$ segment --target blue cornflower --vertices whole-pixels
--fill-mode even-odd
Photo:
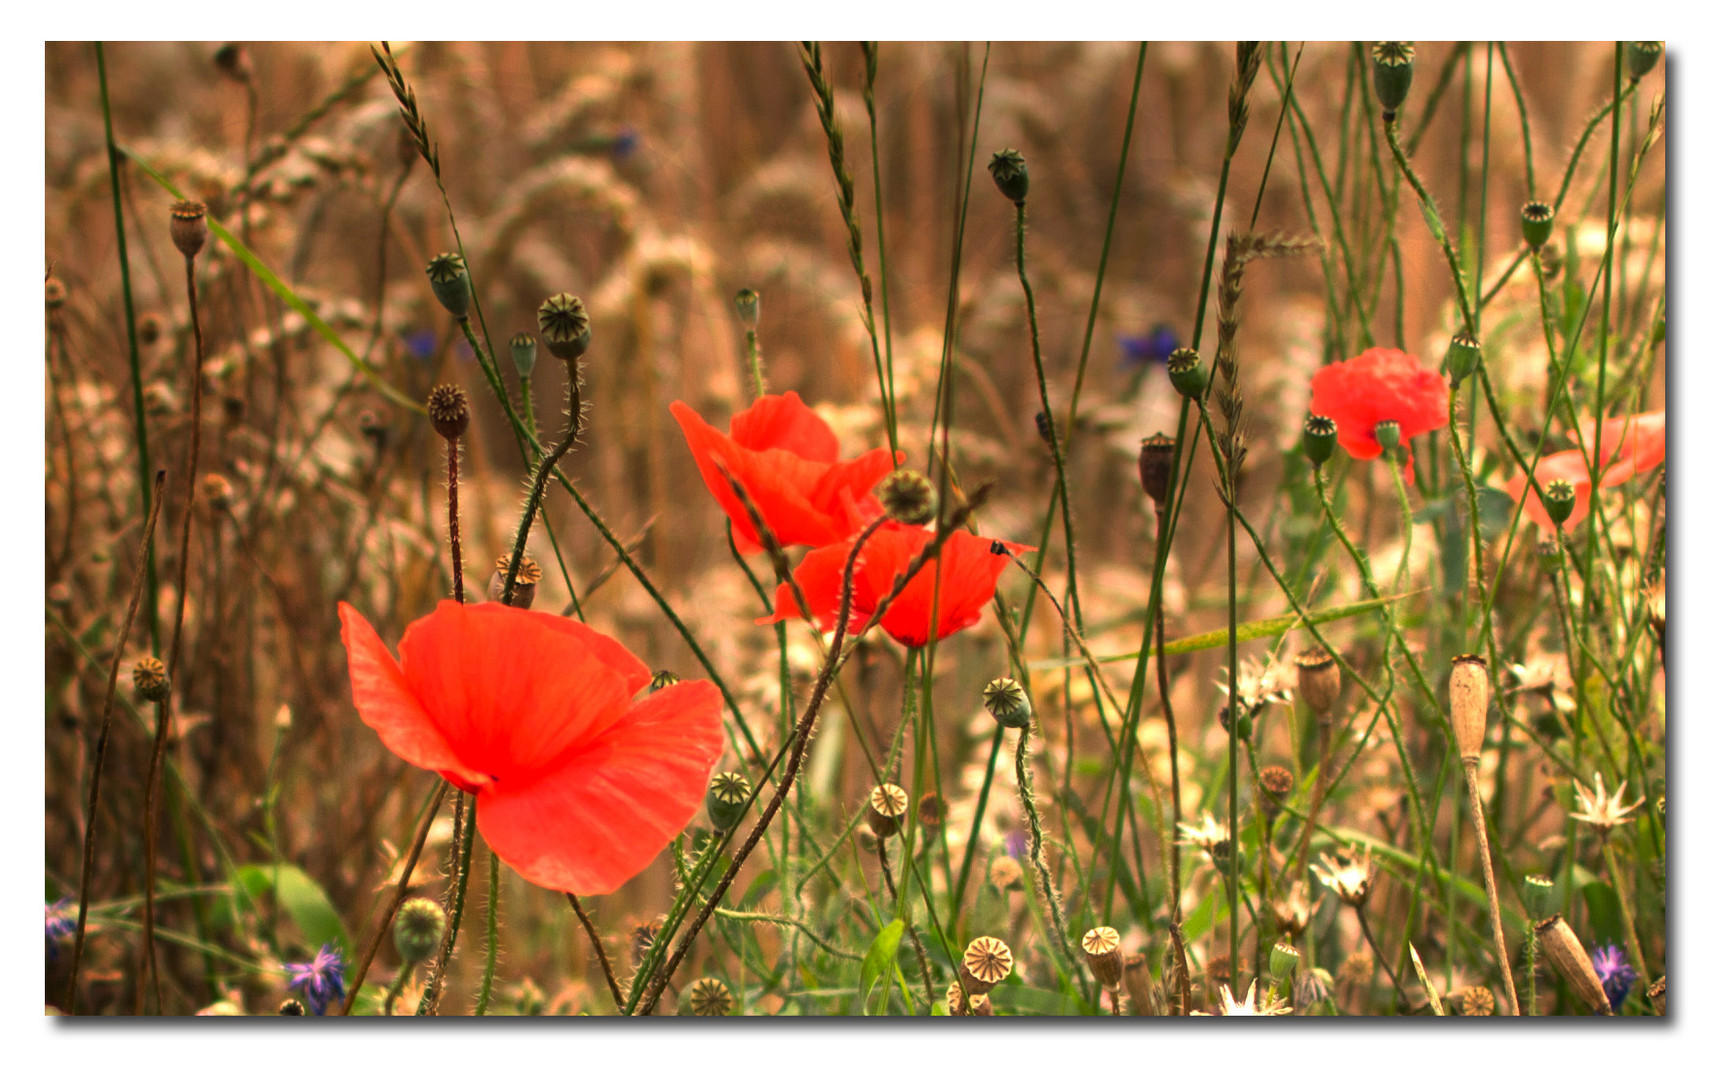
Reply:
[[[618,130],[613,136],[610,149],[611,156],[617,162],[621,163],[632,157],[640,147],[641,137],[639,132],[633,127],[626,125]]]
[[[1027,831],[1019,828],[1006,834],[1004,838],[1004,846],[1006,851],[1012,858],[1019,859],[1023,858],[1029,847],[1029,835]]]
[[[1627,962],[1626,954],[1622,947],[1613,944],[1593,949],[1591,957],[1595,971],[1599,977],[1613,1011],[1619,1010],[1637,976],[1635,969]]]
[[[344,974],[345,962],[339,950],[332,943],[322,946],[314,960],[302,963],[285,963],[284,968],[291,976],[288,986],[301,992],[306,1005],[314,1015],[325,1015],[328,1008],[342,1002],[344,998]]]
[[[418,360],[426,361],[434,357],[438,344],[438,337],[432,329],[423,329],[408,332],[403,335],[403,342],[408,352]]]
[[[49,904],[45,904],[45,927],[46,945],[49,958],[57,958],[60,943],[73,937],[75,933],[75,922],[68,899],[61,899]]]
[[[1171,353],[1180,346],[1180,341],[1175,332],[1165,323],[1157,323],[1148,333],[1136,336],[1120,335],[1117,340],[1123,352],[1120,368],[1133,369],[1150,362],[1162,365],[1166,363]]]

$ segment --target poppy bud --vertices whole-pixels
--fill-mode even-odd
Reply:
[[[674,685],[681,681],[681,677],[669,670],[662,668],[653,673],[650,683],[650,692],[656,692],[669,686]]]
[[[467,316],[471,300],[471,286],[466,264],[462,256],[456,253],[441,253],[433,258],[426,267],[432,291],[444,308],[461,320]]]
[[[990,936],[982,936],[971,941],[964,952],[958,978],[967,995],[983,995],[1009,975],[1013,967],[1013,957],[1009,947],[1003,940]]]
[[[1573,485],[1568,481],[1559,479],[1552,481],[1545,486],[1543,504],[1553,523],[1560,526],[1570,517],[1575,507],[1576,500]]]
[[[133,681],[134,687],[139,696],[148,701],[159,702],[166,700],[170,693],[170,682],[165,666],[159,659],[152,656],[147,656],[137,661],[133,669]]]
[[[1538,924],[1535,929],[1541,948],[1551,965],[1569,984],[1571,988],[1597,1015],[1611,1015],[1612,1011],[1602,983],[1586,951],[1575,933],[1559,915],[1552,915]]]
[[[541,338],[552,355],[568,362],[577,360],[587,349],[590,343],[590,322],[585,306],[580,299],[567,293],[560,293],[548,298],[538,309],[538,321]]]
[[[705,805],[714,828],[720,832],[729,832],[739,821],[753,794],[752,785],[744,775],[734,772],[722,772],[715,775],[711,781],[705,799]]]
[[[866,811],[867,822],[875,835],[883,839],[896,834],[901,827],[908,808],[908,797],[901,787],[889,783],[876,786],[870,794]]]
[[[523,558],[515,580],[510,606],[527,610],[531,608],[542,573],[540,566],[533,558],[525,554]],[[502,603],[504,584],[510,565],[510,554],[498,556],[495,572],[490,579],[488,590],[488,600]]]
[[[1474,654],[1462,654],[1453,659],[1450,677],[1449,698],[1452,725],[1460,756],[1465,763],[1478,761],[1483,742],[1491,693],[1488,666],[1484,658]]]
[[[455,385],[443,384],[432,389],[427,402],[427,412],[433,429],[443,438],[450,442],[455,441],[463,435],[469,426],[470,416],[467,399],[463,391]]]
[[[1544,246],[1552,234],[1555,212],[1551,204],[1535,200],[1524,203],[1520,213],[1521,229],[1525,241],[1531,249],[1537,251]]]
[[[984,706],[1002,727],[1027,728],[1032,715],[1032,704],[1019,682],[1007,676],[1001,676],[988,683],[983,692]]]
[[[1335,421],[1326,416],[1310,415],[1304,422],[1303,451],[1316,468],[1324,464],[1331,456],[1337,444],[1337,426]]]
[[[1537,921],[1542,920],[1551,912],[1553,900],[1556,891],[1554,883],[1551,879],[1542,875],[1529,875],[1524,878],[1522,893],[1524,905],[1530,917]]]
[[[1298,691],[1315,715],[1327,723],[1336,706],[1341,689],[1341,672],[1332,654],[1317,646],[1298,654],[1295,660],[1298,676]]]
[[[1481,345],[1478,339],[1466,333],[1459,333],[1453,337],[1448,348],[1444,364],[1444,372],[1454,387],[1476,370],[1481,360]]]
[[[1287,942],[1276,941],[1269,957],[1269,972],[1274,983],[1282,983],[1289,978],[1300,956],[1299,951]]]
[[[1175,449],[1175,440],[1159,431],[1142,441],[1139,464],[1142,487],[1157,508],[1163,505],[1168,496],[1172,460]]]
[[[1389,453],[1397,450],[1401,444],[1401,431],[1400,424],[1394,420],[1382,420],[1375,425],[1373,434],[1375,440],[1385,452]]]
[[[417,897],[406,901],[399,909],[393,927],[394,943],[402,959],[410,963],[423,963],[435,954],[441,941],[447,925],[447,915],[440,903],[428,897]]]
[[[1008,148],[994,153],[988,164],[988,169],[1002,194],[1016,204],[1024,203],[1028,193],[1029,181],[1026,163],[1022,155],[1014,149]]]
[[[761,296],[755,289],[745,288],[736,293],[734,302],[739,318],[746,330],[753,331],[758,328],[761,309]]]
[[[1107,990],[1116,990],[1121,983],[1124,965],[1118,932],[1110,926],[1099,926],[1087,931],[1080,942],[1084,957],[1091,973]]]
[[[900,469],[889,474],[875,487],[874,492],[889,517],[903,524],[921,526],[934,519],[938,509],[938,493],[932,481],[917,471]]]
[[[729,989],[723,981],[713,977],[704,977],[691,985],[688,997],[691,1013],[699,1017],[720,1017],[730,1015],[734,1006],[734,1001]]]
[[[1663,52],[1663,43],[1658,41],[1631,41],[1626,43],[1625,60],[1632,80],[1637,81],[1649,72],[1657,63]]]
[[[1173,351],[1167,361],[1167,372],[1174,388],[1185,398],[1198,399],[1203,396],[1211,380],[1197,350],[1185,346]]]
[[[1536,548],[1536,554],[1542,571],[1549,575],[1554,575],[1561,570],[1563,563],[1563,554],[1560,546],[1555,536],[1537,543]]]
[[[537,359],[537,342],[534,336],[523,330],[514,335],[510,342],[510,351],[514,366],[521,378],[530,378]]]
[[[1407,96],[1412,80],[1414,51],[1412,42],[1378,42],[1372,48],[1373,71],[1375,95],[1381,106],[1383,119],[1387,124],[1395,120],[1395,115]]]
[[[205,244],[208,234],[205,205],[199,201],[181,200],[171,206],[169,231],[173,243],[187,259],[194,259]]]

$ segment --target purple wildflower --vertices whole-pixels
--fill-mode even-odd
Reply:
[[[438,337],[432,329],[420,329],[403,334],[403,342],[407,351],[418,360],[425,361],[432,359],[438,346]]]
[[[45,905],[45,929],[46,943],[49,959],[58,957],[60,943],[73,937],[75,933],[75,922],[68,899],[61,899]]]
[[[342,1002],[345,996],[344,983],[345,962],[339,950],[332,944],[322,946],[314,960],[302,963],[285,963],[284,968],[291,975],[289,986],[294,990],[300,991],[309,1010],[316,1015],[325,1015],[328,1008]]]
[[[1600,979],[1613,1011],[1620,1009],[1637,976],[1635,969],[1627,962],[1626,954],[1621,946],[1612,944],[1593,949],[1591,957],[1595,971]]]
[[[1117,339],[1123,353],[1119,368],[1134,369],[1150,362],[1162,365],[1166,363],[1170,355],[1180,344],[1179,338],[1169,326],[1159,322],[1147,333],[1135,336],[1121,335]]]
[[[1029,834],[1024,830],[1019,828],[1006,834],[1004,838],[1004,846],[1006,851],[1011,857],[1019,860],[1023,858],[1029,847]]]
[[[640,146],[641,138],[639,133],[633,127],[626,125],[618,130],[613,136],[611,146],[611,155],[614,161],[621,163],[626,161],[634,155]]]

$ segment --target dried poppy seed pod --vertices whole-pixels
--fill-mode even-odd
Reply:
[[[1029,190],[1029,178],[1026,163],[1022,155],[1016,149],[1008,148],[994,153],[989,161],[988,168],[998,188],[1004,196],[1019,205],[1025,201]]]
[[[1269,957],[1269,972],[1274,983],[1284,983],[1290,976],[1300,957],[1299,951],[1287,942],[1275,941]]]
[[[1601,981],[1587,953],[1575,933],[1559,915],[1552,915],[1538,924],[1535,929],[1542,950],[1553,968],[1569,983],[1571,988],[1597,1015],[1611,1015],[1612,1011]]]
[[[1322,648],[1315,646],[1299,654],[1295,659],[1298,677],[1297,688],[1300,695],[1320,722],[1329,723],[1336,707],[1341,690],[1341,672],[1333,655]]]
[[[1141,483],[1144,491],[1157,508],[1164,504],[1169,494],[1171,465],[1175,449],[1175,440],[1161,432],[1157,432],[1141,442],[1139,465]]]
[[[589,346],[591,337],[589,316],[583,303],[579,298],[567,293],[560,293],[552,296],[542,303],[537,312],[541,339],[551,354],[562,360],[573,362],[582,356]]]
[[[1006,978],[1013,968],[1013,957],[1009,947],[1003,940],[990,936],[982,936],[971,941],[964,952],[958,976],[966,995],[972,996],[987,993],[992,987]]]
[[[761,298],[759,293],[750,287],[739,291],[734,298],[734,304],[740,320],[747,331],[754,331],[758,329],[761,311]]]
[[[170,235],[174,244],[187,259],[194,259],[205,244],[209,232],[206,216],[206,206],[202,202],[191,200],[183,200],[173,203],[170,212]]]
[[[1474,372],[1479,366],[1481,359],[1481,343],[1472,334],[1458,333],[1451,340],[1444,363],[1444,372],[1454,387]]]
[[[734,1000],[729,989],[723,981],[713,977],[704,977],[691,985],[688,997],[691,1013],[699,1017],[722,1017],[730,1014],[734,1006]]]
[[[946,993],[946,1004],[948,1014],[953,1016],[964,1014],[964,996],[960,984],[954,979],[948,985]]]
[[[1196,349],[1183,347],[1173,351],[1167,361],[1167,372],[1173,386],[1181,396],[1198,401],[1205,393],[1211,379]]]
[[[888,516],[902,524],[920,526],[934,519],[938,510],[938,494],[932,480],[915,470],[899,469],[889,474],[876,485],[874,492]]]
[[[712,823],[719,832],[728,832],[741,820],[743,813],[753,794],[752,784],[742,774],[728,771],[716,774],[710,782],[704,803]]]
[[[460,319],[467,318],[472,294],[466,263],[459,253],[443,252],[431,259],[426,268],[432,291],[437,299],[451,314]]]
[[[668,669],[661,668],[654,672],[651,678],[649,688],[651,693],[656,692],[669,686],[674,685],[681,681],[681,677]]]
[[[1406,99],[1412,80],[1414,51],[1412,42],[1379,42],[1372,47],[1373,74],[1375,95],[1381,106],[1383,120],[1387,123],[1394,121],[1396,113]]]
[[[1302,444],[1303,452],[1317,469],[1329,460],[1337,445],[1337,426],[1334,420],[1325,416],[1311,415],[1305,420]]]
[[[1373,435],[1374,439],[1387,454],[1395,452],[1401,445],[1401,426],[1396,420],[1382,420],[1375,424]]]
[[[986,709],[1002,727],[1027,728],[1032,716],[1032,704],[1019,682],[1007,676],[1001,676],[988,683],[983,692],[983,699]]]
[[[895,835],[902,827],[909,804],[908,796],[900,786],[888,783],[875,787],[870,794],[866,810],[867,822],[875,835],[883,839]]]
[[[405,902],[399,909],[393,925],[394,944],[402,959],[410,963],[422,963],[434,955],[440,944],[447,925],[447,914],[440,903],[428,897],[415,897]]]
[[[1529,875],[1524,878],[1522,894],[1524,906],[1531,918],[1537,921],[1545,919],[1551,911],[1556,891],[1554,883],[1551,878],[1541,875]]]
[[[991,1017],[995,1013],[989,995],[985,994],[971,995],[970,1002],[970,1015]]]
[[[1483,743],[1491,694],[1489,669],[1485,659],[1475,654],[1463,654],[1453,658],[1450,676],[1449,699],[1452,725],[1460,756],[1465,764],[1478,761]]]
[[[1496,1002],[1493,994],[1487,987],[1477,985],[1464,988],[1460,993],[1459,1006],[1461,1013],[1466,1016],[1493,1016],[1496,1011]]]
[[[1114,991],[1121,985],[1124,968],[1124,960],[1117,931],[1111,926],[1098,926],[1086,932],[1081,941],[1081,946],[1087,965],[1094,976],[1106,989]]]
[[[531,376],[537,360],[537,342],[534,336],[525,331],[520,331],[512,337],[509,344],[512,361],[520,377],[526,379]]]
[[[1554,524],[1561,526],[1571,515],[1575,507],[1576,499],[1573,485],[1565,480],[1559,479],[1552,481],[1545,485],[1543,493],[1543,505]]]
[[[203,500],[215,513],[223,513],[231,508],[233,493],[232,484],[220,473],[212,472],[204,474],[200,482],[200,493]]]
[[[525,554],[517,574],[509,606],[527,610],[531,608],[536,595],[537,586],[542,577],[542,571],[536,560]],[[499,556],[496,560],[496,568],[488,585],[488,600],[495,602],[502,602],[505,579],[510,567],[510,553]]]
[[[1282,808],[1294,786],[1295,778],[1292,772],[1286,767],[1271,764],[1261,769],[1259,775],[1260,787],[1265,797],[1264,809],[1269,818],[1275,818]]]
[[[436,433],[449,442],[456,441],[467,431],[470,421],[470,413],[466,396],[459,387],[449,384],[443,384],[433,388],[427,401],[427,412],[432,426]]]
[[[159,659],[152,656],[146,656],[136,662],[132,674],[134,687],[138,695],[147,701],[158,702],[166,700],[170,693],[170,681],[165,666]]]
[[[1664,43],[1657,41],[1631,41],[1626,43],[1625,60],[1632,81],[1637,81],[1652,70],[1662,56]]]
[[[1523,205],[1520,212],[1521,229],[1524,240],[1532,250],[1537,251],[1543,247],[1551,237],[1555,215],[1555,211],[1552,205],[1538,200],[1531,200]]]

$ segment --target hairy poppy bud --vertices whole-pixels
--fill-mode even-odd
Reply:
[[[921,526],[934,519],[938,509],[938,494],[932,480],[917,471],[901,469],[888,474],[875,488],[874,493],[889,517],[905,525]]]
[[[1543,503],[1548,515],[1554,524],[1561,526],[1573,513],[1576,501],[1574,487],[1570,482],[1561,479],[1552,481],[1545,486]]]
[[[1028,726],[1032,715],[1032,704],[1019,682],[1007,676],[1001,676],[988,683],[983,692],[983,699],[985,706],[994,719],[1003,727],[1024,728]]]
[[[1465,763],[1478,761],[1483,742],[1491,693],[1488,666],[1485,659],[1475,654],[1462,654],[1453,659],[1450,677],[1449,700],[1452,725],[1460,756]]]
[[[510,351],[514,366],[521,378],[529,378],[535,366],[537,357],[537,342],[534,336],[525,331],[518,331],[510,341]]]
[[[1029,179],[1026,163],[1022,155],[1014,149],[1008,148],[994,153],[988,164],[989,171],[1002,194],[1016,204],[1022,204],[1026,199],[1029,188]]]
[[[875,835],[883,839],[896,834],[902,826],[909,804],[908,796],[901,787],[889,783],[876,786],[870,794],[866,811],[867,822]]]
[[[1459,333],[1453,337],[1447,352],[1444,365],[1444,372],[1454,387],[1476,370],[1481,360],[1481,345],[1478,339],[1466,333]]]
[[[1142,441],[1139,462],[1140,477],[1143,489],[1158,509],[1168,498],[1171,467],[1175,449],[1175,440],[1160,431]]]
[[[1167,361],[1167,372],[1174,388],[1185,398],[1198,399],[1203,396],[1210,382],[1210,378],[1197,350],[1189,347],[1183,347],[1173,351]]]
[[[1337,426],[1335,421],[1329,417],[1318,415],[1309,415],[1304,424],[1303,451],[1316,468],[1324,464],[1331,456],[1337,444]]]
[[[1375,95],[1381,106],[1383,120],[1390,124],[1406,98],[1412,81],[1414,50],[1412,42],[1379,42],[1372,47],[1373,72]]]
[[[451,314],[460,319],[467,318],[472,292],[466,264],[462,256],[456,253],[440,253],[428,263],[426,270],[432,290],[438,300]]]
[[[470,413],[466,396],[458,386],[443,383],[432,390],[427,401],[427,411],[432,427],[440,436],[448,441],[454,441],[461,437],[469,427]]]
[[[1545,245],[1550,238],[1553,230],[1555,211],[1551,204],[1534,200],[1525,203],[1520,212],[1521,229],[1525,242],[1533,249],[1537,251]]]
[[[729,832],[740,820],[753,792],[752,786],[746,777],[737,772],[722,772],[715,775],[710,783],[705,800],[706,808],[713,825],[720,833]]]
[[[1631,41],[1626,43],[1625,60],[1631,79],[1637,81],[1652,70],[1662,56],[1664,43],[1657,41]]]
[[[1116,990],[1121,984],[1124,966],[1118,933],[1114,927],[1100,926],[1087,931],[1081,941],[1081,948],[1091,973],[1107,990]]]
[[[170,682],[165,666],[158,658],[147,656],[137,661],[133,669],[133,681],[134,687],[139,696],[148,701],[159,702],[166,700],[170,693]]]
[[[591,340],[589,316],[581,299],[566,293],[559,293],[548,298],[538,309],[538,322],[541,338],[552,355],[567,362],[577,360],[588,348]]]
[[[751,331],[758,329],[761,310],[761,296],[755,289],[746,288],[739,291],[733,300],[740,320],[746,330]]]
[[[438,948],[447,925],[447,915],[440,903],[429,897],[416,897],[406,901],[399,909],[393,927],[394,943],[402,959],[410,963],[422,963],[432,957]]]
[[[209,231],[206,218],[206,207],[201,201],[181,200],[172,205],[170,213],[170,235],[174,244],[187,259],[194,259],[205,244]]]
[[[1573,991],[1598,1015],[1610,1015],[1612,1011],[1602,983],[1585,949],[1575,933],[1559,915],[1552,915],[1539,923],[1535,928],[1541,948],[1550,964],[1568,983]]]

